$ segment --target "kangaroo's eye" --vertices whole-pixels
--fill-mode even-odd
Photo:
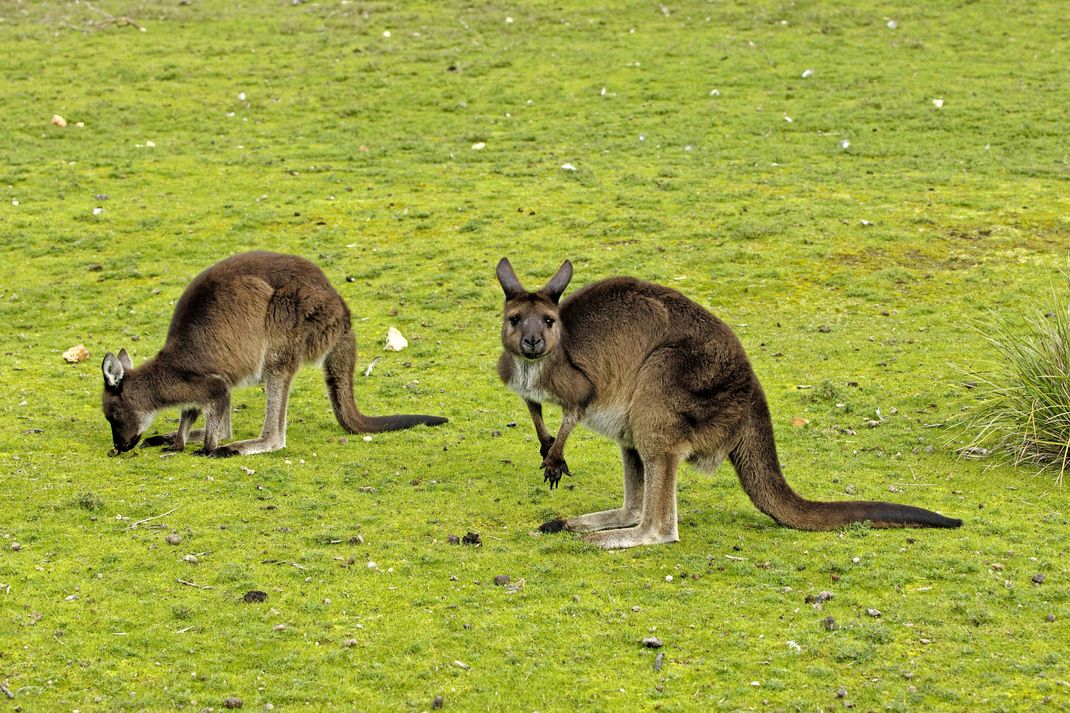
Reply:
[[[519,317],[517,316],[512,316],[508,318],[508,320],[509,324],[514,327],[518,325],[521,321]]]
[[[545,317],[544,319],[544,323],[545,323],[547,327],[551,327],[555,324],[555,320],[553,318],[549,317]]]

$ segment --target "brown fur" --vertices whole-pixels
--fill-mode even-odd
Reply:
[[[204,438],[204,453],[217,457],[273,451],[285,447],[287,402],[292,379],[303,363],[322,359],[328,391],[335,416],[344,429],[353,433],[395,430],[420,424],[437,425],[447,420],[436,416],[410,415],[367,417],[357,409],[353,396],[353,373],[356,347],[348,307],[317,266],[301,257],[264,252],[250,252],[229,257],[198,274],[180,297],[175,309],[165,344],[155,357],[135,370],[125,349],[117,357],[107,353],[102,366],[104,377],[103,409],[112,427],[114,447],[119,453],[133,448],[159,408],[183,405],[178,432],[146,439],[145,445],[164,445],[173,450],[182,450],[188,438]],[[261,437],[222,445],[220,441],[231,436],[230,391],[235,387],[264,381],[267,403]],[[191,432],[190,428],[203,408],[206,428]]]
[[[806,530],[825,530],[867,520],[875,527],[958,527],[962,522],[919,508],[876,501],[817,502],[804,499],[791,490],[780,470],[766,398],[739,341],[726,324],[673,289],[621,276],[590,284],[558,304],[573,271],[567,260],[545,288],[531,294],[522,288],[508,260],[503,258],[496,271],[506,296],[502,334],[503,351],[498,367],[500,378],[526,401],[540,442],[545,480],[554,488],[562,476],[570,474],[563,452],[572,427],[581,422],[617,442],[622,450],[625,498],[621,508],[545,523],[543,531],[570,530],[590,533],[585,538],[608,549],[677,541],[676,469],[684,460],[704,470],[712,470],[727,456],[736,470],[744,490],[759,509],[783,525]],[[549,433],[541,416],[544,402],[559,404],[564,414],[556,438]]]

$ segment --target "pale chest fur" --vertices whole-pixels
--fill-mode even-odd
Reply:
[[[543,368],[546,362],[533,362],[518,358],[515,358],[512,372],[507,385],[525,400],[538,403],[559,403],[558,399],[544,386]]]

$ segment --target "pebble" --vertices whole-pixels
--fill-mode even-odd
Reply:
[[[443,706],[443,695],[436,695],[431,704],[432,709],[441,709]]]
[[[647,637],[642,640],[643,647],[652,648],[660,648],[663,646],[663,642],[659,638],[655,637]]]
[[[176,545],[180,544],[182,540],[181,536],[177,533],[171,533],[166,536],[165,540],[168,544],[172,545]]]
[[[824,619],[823,622],[824,628],[828,631],[834,631],[836,628],[836,622],[833,617],[829,616]]]
[[[11,543],[10,548],[13,551],[19,551],[22,549],[22,545],[19,542],[15,541]]]
[[[238,709],[243,707],[244,703],[242,699],[235,697],[229,697],[223,700],[223,707],[230,709]]]
[[[511,580],[510,576],[506,574],[501,574],[494,577],[494,584],[497,586],[503,586],[508,584]]]
[[[868,616],[875,618],[881,617],[882,615],[880,611],[876,609],[871,608],[867,608],[865,611]]]
[[[1045,575],[1041,573],[1037,573],[1032,576],[1031,580],[1034,584],[1039,585],[1044,583],[1046,579]]]

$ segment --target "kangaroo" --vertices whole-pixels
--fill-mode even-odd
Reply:
[[[182,405],[178,431],[145,439],[145,446],[165,446],[168,450],[183,451],[188,439],[204,439],[201,454],[220,457],[276,451],[285,447],[287,402],[293,378],[303,362],[322,362],[328,392],[336,420],[350,433],[393,431],[421,424],[436,425],[448,422],[444,417],[420,415],[365,416],[356,406],[352,390],[356,345],[348,307],[317,265],[297,256],[251,251],[222,260],[197,275],[178,299],[163,349],[152,359],[135,369],[125,348],[116,356],[108,352],[102,364],[104,382],[103,411],[112,428],[114,455],[134,448],[160,408]],[[265,418],[260,437],[221,445],[221,440],[231,438],[230,392],[234,387],[264,382],[266,394]],[[203,408],[206,427],[190,431]]]
[[[594,282],[560,302],[574,270],[567,259],[542,290],[526,292],[508,260],[503,257],[495,272],[506,297],[501,335],[504,350],[497,366],[502,381],[526,402],[538,437],[544,478],[552,491],[570,471],[563,454],[569,435],[579,422],[620,444],[624,475],[624,500],[621,508],[548,521],[539,528],[543,533],[564,530],[586,533],[585,539],[608,550],[678,541],[676,489],[677,468],[684,461],[710,473],[727,457],[732,462],[743,488],[756,507],[780,524],[803,530],[826,530],[868,520],[874,527],[960,527],[961,521],[916,507],[875,501],[819,502],[803,499],[786,483],[777,457],[770,414],[764,392],[738,339],[726,324],[674,289],[624,276]],[[556,438],[550,434],[541,416],[544,402],[560,405],[564,414]]]

